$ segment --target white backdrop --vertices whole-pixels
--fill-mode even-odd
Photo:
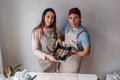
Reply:
[[[119,37],[120,31],[120,15],[119,17],[120,12],[119,5],[120,1],[118,0],[0,0],[0,17],[1,39],[0,37],[2,47],[3,59],[4,67],[8,65],[16,65],[20,63],[23,64],[24,68],[26,68],[30,71],[34,71],[34,57],[31,46],[31,32],[34,27],[39,24],[39,23],[41,19],[41,15],[44,9],[50,7],[51,7],[56,11],[58,32],[60,34],[61,30],[67,19],[69,9],[73,7],[79,7],[82,13],[82,23],[88,30],[91,36],[92,49],[90,55],[85,57],[84,58],[82,65],[81,73],[91,73],[96,74],[102,79],[104,78],[107,73],[112,73],[117,70],[120,70],[120,57],[119,59],[120,53],[120,48],[119,50],[120,42],[120,35]]]
[[[3,67],[2,60],[2,56],[1,53],[2,55],[1,50],[1,45],[0,47],[0,74],[3,73]]]

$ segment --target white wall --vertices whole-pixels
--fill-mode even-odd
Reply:
[[[120,8],[119,10],[120,4],[119,6],[120,1],[118,0],[98,0],[94,2],[95,6],[95,7],[92,13],[91,18],[85,19],[88,21],[90,21],[90,23],[85,25],[87,25],[89,27],[92,40],[92,50],[91,55],[86,58],[84,63],[82,64],[85,65],[81,67],[83,67],[83,72],[92,73],[90,72],[94,73],[94,72],[98,74],[101,78],[102,75],[102,77],[107,73],[113,73],[113,71],[120,70],[120,57],[119,59],[120,53],[120,48],[119,50],[120,42],[120,35],[119,37],[120,31]]]
[[[3,72],[3,68],[2,57],[1,46],[0,47],[0,74],[4,73]]]
[[[2,10],[1,0],[0,2],[0,45],[1,43],[1,8]]]
[[[0,75],[3,71],[3,68],[2,59],[1,46],[1,0],[0,3]]]
[[[120,15],[120,10],[118,9],[120,6],[119,4],[120,2],[119,0],[1,0],[2,7],[0,7],[1,9],[0,8],[2,14],[0,14],[1,18],[1,22],[2,40],[1,39],[2,45],[2,46],[4,66],[9,65],[15,65],[21,63],[23,64],[24,68],[26,68],[30,71],[34,71],[34,56],[31,47],[31,32],[34,27],[40,22],[42,13],[45,8],[51,7],[55,9],[57,16],[57,25],[60,33],[61,29],[65,23],[67,19],[68,11],[71,7],[77,7],[81,9],[82,15],[82,24],[86,27],[87,27],[89,32],[91,36],[92,49],[90,55],[84,58],[82,66],[81,73],[90,73],[97,74],[102,80],[106,74],[109,73],[113,73],[113,71],[120,70],[120,63],[119,65],[120,57],[119,59],[120,53],[119,55],[120,49],[119,50],[120,42],[120,35],[119,37],[120,31],[120,18],[119,13]]]

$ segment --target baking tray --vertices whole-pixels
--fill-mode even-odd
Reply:
[[[58,44],[54,51],[51,53],[56,59],[57,60],[65,61],[70,54],[70,52],[72,48],[71,46],[65,45],[64,46],[60,44]]]

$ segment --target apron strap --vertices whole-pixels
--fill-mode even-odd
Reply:
[[[84,32],[87,32],[87,30],[83,29],[85,30],[83,30],[79,33],[77,35],[75,39],[77,39],[80,34]]]
[[[67,31],[67,33],[68,33],[70,29],[70,25]]]

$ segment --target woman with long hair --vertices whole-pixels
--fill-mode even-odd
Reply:
[[[32,34],[32,49],[34,53],[37,57],[37,61],[36,70],[38,72],[54,72],[56,71],[56,67],[57,63],[55,58],[51,55],[51,51],[53,51],[55,47],[55,43],[57,38],[56,27],[56,15],[55,11],[51,8],[46,8],[48,9],[45,9],[42,15],[42,17],[41,21],[39,25],[33,29]]]

